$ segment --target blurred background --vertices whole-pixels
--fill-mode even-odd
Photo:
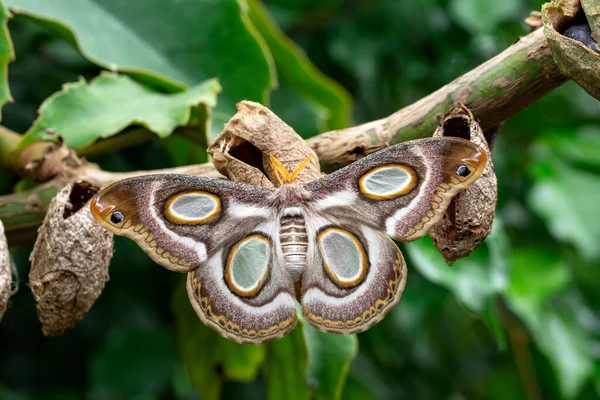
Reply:
[[[402,300],[381,323],[354,338],[332,338],[297,328],[289,338],[257,347],[237,345],[220,338],[198,321],[182,289],[183,276],[156,266],[134,243],[122,237],[116,238],[109,283],[91,311],[73,330],[58,338],[43,337],[27,281],[30,247],[11,248],[20,283],[0,326],[0,400],[57,399],[117,399],[158,400],[296,398],[391,399],[600,399],[600,220],[597,209],[600,192],[600,103],[569,81],[503,125],[493,155],[499,186],[499,200],[493,233],[473,255],[449,268],[427,238],[402,246],[410,272]],[[217,76],[223,86],[208,134],[209,141],[233,113],[235,102],[247,98],[267,104],[305,138],[324,131],[381,118],[417,100],[499,53],[529,31],[523,20],[543,2],[532,0],[267,0],[263,3],[229,0],[200,2],[191,0],[101,1],[76,3],[11,0],[4,4],[19,14],[8,23],[17,59],[9,67],[9,83],[15,102],[3,108],[3,125],[21,134],[30,130],[42,102],[69,82],[91,81],[107,68],[127,72],[150,91],[173,92]],[[207,161],[205,146],[176,134],[117,151],[107,149],[91,153],[89,159],[110,171],[153,169]],[[1,194],[12,193],[20,179],[5,173],[0,177]],[[155,61],[144,52],[146,47],[160,54]],[[145,75],[144,65],[163,76]],[[295,49],[285,35],[300,47]]]

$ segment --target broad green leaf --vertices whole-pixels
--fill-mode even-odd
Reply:
[[[552,234],[558,239],[570,243],[577,248],[583,257],[588,260],[600,260],[600,221],[594,217],[597,213],[597,201],[600,195],[600,180],[597,174],[574,168],[558,157],[549,154],[543,161],[538,162],[534,174],[537,178],[529,194],[529,203],[532,209],[543,218]]]
[[[60,135],[70,147],[79,148],[89,145],[101,138],[106,138],[116,134],[130,125],[142,125],[162,138],[169,136],[176,127],[188,124],[192,116],[192,108],[201,105],[205,107],[213,107],[216,102],[216,95],[219,90],[219,85],[214,79],[195,86],[188,90],[173,94],[164,94],[155,92],[124,75],[104,73],[89,83],[82,80],[64,85],[63,89],[47,99],[40,107],[39,117],[21,140],[20,146],[24,147],[47,136],[45,129],[52,129]],[[207,125],[205,120],[196,123]]]
[[[582,127],[575,132],[571,129],[560,130],[545,132],[543,141],[553,153],[570,163],[579,165],[600,167],[600,157],[597,151],[600,146],[600,126],[588,125]]]
[[[358,351],[358,341],[356,335],[340,335],[322,332],[316,329],[306,322],[303,322],[303,331],[308,353],[308,362],[306,375],[308,384],[314,391],[319,399],[325,399],[329,400],[340,399],[349,369],[350,362],[354,359]]]
[[[556,253],[530,249],[520,249],[513,254],[511,260],[510,283],[506,292],[512,304],[518,308],[520,312],[534,315],[541,310],[552,296],[566,288],[570,280],[569,271]]]
[[[267,356],[265,370],[268,398],[282,398],[301,399],[310,398],[313,393],[317,398],[329,400],[340,399],[349,368],[350,363],[358,353],[358,341],[355,335],[342,335],[330,334],[319,331],[304,321],[300,308],[298,306],[298,324],[294,330],[283,338],[267,344]]]
[[[321,122],[320,126],[321,130],[331,130],[343,128],[350,125],[351,97],[341,86],[318,70],[299,47],[285,36],[272,20],[260,0],[248,0],[249,8],[248,15],[252,23],[260,33],[269,47],[275,61],[279,78],[286,81],[293,89],[319,109],[318,115]],[[272,106],[277,107],[275,101]]]
[[[271,98],[272,105],[270,109],[289,125],[302,137],[306,139],[317,135],[322,131],[323,111],[292,88],[286,80],[280,80],[278,88],[272,93]]]
[[[98,350],[91,360],[90,376],[91,386],[95,398],[100,399],[123,398],[132,398],[137,395],[144,395],[158,394],[165,390],[169,385],[175,370],[177,353],[170,334],[166,331],[126,331],[121,330],[108,337],[103,347]],[[128,368],[123,368],[124,364]]]
[[[266,346],[256,346],[239,344],[222,337],[202,323],[190,304],[184,285],[180,285],[172,300],[172,308],[175,314],[177,322],[178,344],[182,357],[186,363],[191,381],[204,398],[209,400],[220,398],[221,386],[224,381],[229,380],[248,382],[255,379],[265,358]]]
[[[470,309],[478,313],[483,314],[496,294],[501,293],[506,286],[508,277],[508,264],[506,259],[508,250],[507,240],[501,226],[500,221],[496,219],[492,232],[478,248],[469,256],[459,260],[450,267],[446,263],[441,255],[433,245],[428,236],[417,241],[406,245],[413,266],[427,279],[450,290]]]
[[[563,396],[567,398],[574,398],[592,375],[594,371],[593,347],[587,333],[581,328],[580,324],[573,320],[572,315],[576,310],[558,310],[549,305],[532,319],[524,319],[536,342],[541,351],[548,357],[555,370]]]
[[[223,87],[223,95],[220,99],[215,117],[221,122],[226,121],[235,111],[235,103],[245,99],[265,103],[273,82],[272,63],[268,50],[247,17],[247,6],[244,0],[178,0],[157,0],[150,2],[143,0],[77,0],[7,0],[6,4],[15,13],[30,17],[74,43],[88,60],[109,70],[132,73],[140,79],[162,87],[177,89],[195,85],[210,78],[217,77]],[[223,128],[215,125],[217,131]]]
[[[267,351],[264,372],[266,383],[267,398],[272,399],[299,400],[311,398],[311,392],[306,381],[307,359],[307,350],[303,333],[301,327],[297,325],[295,329],[281,339],[270,342],[266,344]]]
[[[540,350],[548,357],[555,370],[563,396],[573,399],[593,372],[593,359],[591,343],[585,331],[575,317],[578,311],[588,307],[579,299],[569,302],[563,300],[564,290],[570,281],[565,264],[557,257],[544,250],[513,250],[510,282],[506,295],[507,303],[526,324]],[[561,298],[551,301],[559,292],[563,293]]]
[[[10,34],[7,27],[8,17],[8,13],[6,7],[0,1],[0,109],[7,102],[12,100],[8,80],[8,65],[14,58],[14,52]],[[0,120],[1,118],[1,112],[0,114]]]
[[[479,0],[451,0],[450,5],[450,12],[453,16],[455,20],[468,30],[476,34],[493,32],[497,25],[502,21],[517,17],[521,10],[521,2],[518,0],[510,0],[483,2]]]

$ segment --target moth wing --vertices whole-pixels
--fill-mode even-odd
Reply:
[[[415,140],[392,146],[353,163],[323,178],[307,184],[305,188],[310,194],[310,206],[313,212],[325,214],[340,220],[354,220],[384,230],[392,238],[402,241],[411,241],[423,236],[440,220],[453,197],[460,191],[470,186],[482,173],[487,161],[488,155],[484,148],[464,139],[446,137]]]
[[[250,232],[256,226],[270,219],[272,211],[265,203],[265,199],[273,193],[272,189],[258,187],[226,181],[186,175],[151,175],[122,180],[109,186],[96,195],[92,201],[90,208],[97,221],[106,229],[118,235],[127,236],[136,242],[154,261],[168,269],[180,272],[187,272],[196,268],[208,259],[208,255],[212,253],[226,241],[232,231]]]
[[[399,300],[406,281],[406,265],[401,252],[394,242],[383,232],[366,225],[338,221],[334,222],[328,217],[313,217],[308,220],[314,235],[314,249],[311,253],[309,267],[302,276],[301,299],[303,315],[308,322],[320,330],[334,333],[347,334],[364,331],[382,319]]]
[[[91,205],[92,212],[101,225],[113,233],[130,237],[157,263],[171,270],[188,273],[187,288],[190,301],[202,321],[226,337],[239,342],[256,344],[282,336],[294,327],[296,320],[294,289],[293,282],[279,263],[274,251],[273,236],[276,231],[273,221],[273,209],[265,202],[273,193],[272,189],[185,175],[155,175],[124,180],[107,187],[95,197]]]
[[[259,225],[249,233],[231,232],[231,237],[222,246],[211,253],[207,261],[200,267],[188,273],[187,288],[190,301],[202,321],[225,337],[241,343],[258,344],[281,337],[291,330],[296,324],[296,304],[293,281],[279,261],[275,251],[274,236],[276,228],[273,222],[267,222]]]

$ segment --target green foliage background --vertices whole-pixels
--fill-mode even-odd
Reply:
[[[302,324],[283,340],[256,347],[239,345],[219,337],[199,322],[182,291],[183,276],[159,268],[129,240],[117,237],[110,281],[92,310],[74,330],[58,338],[43,338],[27,282],[29,247],[11,249],[20,277],[20,285],[0,326],[0,400],[43,399],[214,399],[218,398],[427,399],[595,399],[600,397],[600,220],[596,214],[600,190],[600,104],[571,81],[510,120],[503,126],[493,155],[499,182],[499,201],[494,232],[473,255],[448,268],[427,238],[404,246],[410,274],[402,300],[384,320],[363,334],[346,337],[324,334]],[[433,91],[503,50],[527,30],[521,20],[542,4],[535,0],[293,0],[178,0],[4,0],[4,5],[17,16],[7,24],[17,60],[8,66],[8,82],[0,82],[0,99],[15,98],[2,109],[2,125],[24,134],[20,147],[44,138],[44,128],[53,127],[65,137],[67,143],[111,171],[160,168],[206,161],[205,146],[235,111],[235,102],[248,98],[266,104],[305,137],[385,116]],[[88,147],[97,139],[133,135],[141,127],[157,134],[155,139],[118,151]],[[0,189],[3,195],[19,189],[18,177],[3,173],[0,177]],[[10,58],[8,42],[0,36],[0,62]],[[186,135],[171,134],[184,126]]]

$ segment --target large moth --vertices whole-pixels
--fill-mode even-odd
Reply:
[[[470,185],[480,176],[489,155],[484,149],[466,140],[455,138],[431,138],[407,142],[379,151],[325,177],[304,185],[294,184],[294,177],[303,166],[291,174],[273,159],[273,166],[281,176],[281,185],[275,189],[187,175],[153,175],[123,180],[108,187],[95,196],[91,204],[92,213],[102,226],[113,233],[131,238],[157,263],[171,270],[188,273],[187,289],[191,303],[202,321],[225,337],[239,342],[256,344],[281,337],[296,325],[296,300],[300,301],[306,321],[322,331],[347,334],[363,331],[382,319],[398,301],[406,282],[406,265],[401,252],[392,240],[411,241],[423,236],[441,218],[453,196]]]

